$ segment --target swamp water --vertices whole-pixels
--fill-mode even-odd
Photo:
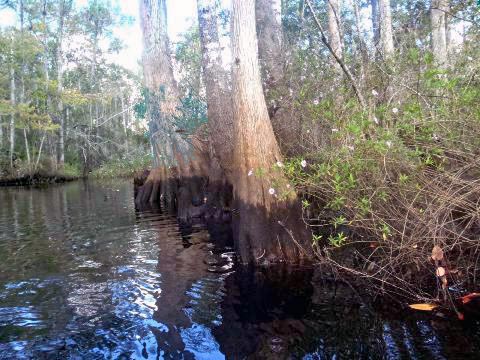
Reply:
[[[132,184],[127,181],[103,183],[81,181],[42,189],[0,188],[0,359],[240,359],[244,358],[275,359],[480,359],[480,325],[474,322],[468,324],[453,320],[433,319],[426,315],[409,312],[376,312],[360,301],[348,288],[331,284],[311,287],[311,277],[293,271],[279,281],[262,271],[255,273],[234,269],[232,248],[212,244],[208,236],[225,237],[224,229],[208,229],[199,225],[187,228],[179,226],[174,216],[154,210],[139,212],[134,209]]]

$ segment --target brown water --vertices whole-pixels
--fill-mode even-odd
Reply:
[[[79,182],[39,189],[0,188],[0,358],[5,359],[195,359],[252,358],[291,359],[447,359],[480,358],[480,332],[478,323],[436,319],[409,312],[375,312],[343,286],[327,282],[312,287],[319,277],[303,271],[252,272],[233,267],[233,254],[228,242],[228,230],[216,227],[208,229],[201,225],[181,227],[173,215],[156,210],[135,212],[131,183],[123,181],[111,183]],[[212,237],[224,244],[213,246]]]

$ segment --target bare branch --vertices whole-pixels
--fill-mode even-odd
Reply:
[[[342,69],[348,79],[349,80],[358,100],[364,110],[367,108],[366,103],[362,94],[353,75],[347,67],[343,61],[335,52],[331,46],[325,35],[325,32],[315,13],[312,5],[310,0],[305,0],[308,6],[321,35],[321,40],[338,63]]]

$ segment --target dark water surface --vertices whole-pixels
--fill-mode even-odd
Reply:
[[[173,216],[154,210],[135,212],[132,187],[129,182],[102,183],[78,182],[43,189],[0,189],[0,358],[5,359],[195,359],[253,358],[284,359],[449,359],[480,358],[480,333],[478,324],[438,319],[410,313],[376,312],[362,302],[347,288],[326,283],[321,286],[310,286],[317,277],[296,271],[259,272],[233,271],[231,247],[212,245],[210,237],[223,237],[223,229],[207,229],[201,226],[181,227]]]

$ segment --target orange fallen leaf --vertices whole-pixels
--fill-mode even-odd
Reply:
[[[480,293],[470,293],[460,298],[460,299],[464,305],[465,304],[469,303],[472,299],[480,297]]]
[[[436,261],[440,261],[443,259],[444,255],[443,251],[439,246],[435,245],[432,250],[431,258]]]
[[[410,304],[409,307],[416,310],[425,311],[431,311],[438,307],[439,306],[435,304],[421,303],[419,304]]]
[[[436,271],[436,275],[439,277],[440,277],[444,276],[446,272],[445,270],[446,269],[442,267],[438,267]]]
[[[441,278],[442,288],[445,289],[447,288],[448,282],[446,276],[442,276]]]

